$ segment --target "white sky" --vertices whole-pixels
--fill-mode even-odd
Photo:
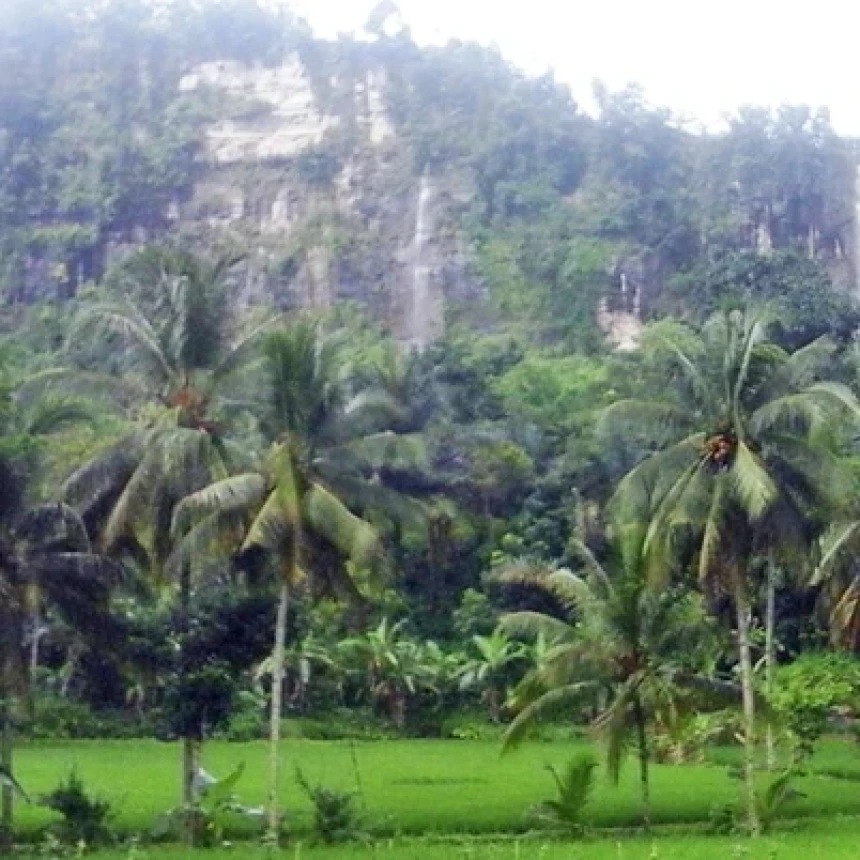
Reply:
[[[834,127],[843,134],[860,134],[860,3],[851,0],[629,0],[399,0],[399,5],[418,42],[443,42],[452,37],[496,44],[510,61],[530,72],[540,73],[551,67],[584,107],[590,107],[591,82],[598,77],[615,90],[632,81],[642,84],[650,101],[711,125],[742,104],[804,103],[829,106]],[[378,0],[286,0],[324,36],[359,30]]]

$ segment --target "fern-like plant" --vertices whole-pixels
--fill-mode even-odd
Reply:
[[[557,797],[543,802],[535,810],[538,821],[546,826],[565,831],[570,834],[581,834],[583,829],[583,814],[594,785],[594,773],[597,763],[589,753],[582,753],[572,758],[561,773],[551,765],[546,766],[556,784]]]

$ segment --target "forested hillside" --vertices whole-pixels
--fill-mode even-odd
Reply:
[[[4,0],[0,12],[0,571],[3,692],[34,704],[21,732],[140,733],[199,742],[215,733],[252,738],[263,732],[263,706],[333,722],[345,706],[396,731],[439,735],[452,714],[478,711],[497,723],[523,711],[508,689],[529,669],[545,687],[546,631],[579,631],[575,599],[553,577],[568,568],[657,581],[700,627],[697,647],[670,655],[684,671],[749,681],[757,657],[787,662],[810,647],[860,648],[860,611],[851,550],[857,513],[858,267],[854,142],[835,135],[824,107],[740,107],[723,132],[696,133],[637,89],[596,91],[599,112],[588,116],[553,77],[528,78],[495,51],[468,43],[420,48],[391,4],[380,4],[361,36],[323,42],[299,19],[255,0]],[[590,595],[599,641],[628,642],[619,615],[674,623],[639,590]]]

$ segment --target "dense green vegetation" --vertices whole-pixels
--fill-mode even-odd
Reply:
[[[634,89],[598,93],[599,113],[586,117],[553,78],[526,78],[494,52],[463,43],[425,50],[384,25],[391,4],[382,4],[368,24],[370,39],[316,40],[301,21],[253,0],[12,2],[0,9],[0,712],[4,850],[16,835],[88,844],[152,832],[159,819],[168,838],[211,847],[232,834],[336,841],[370,835],[523,832],[533,827],[591,839],[594,829],[678,824],[759,835],[783,818],[857,813],[853,741],[825,739],[852,727],[860,709],[860,581],[857,577],[858,370],[852,143],[834,135],[824,110],[742,108],[724,133],[696,136]],[[298,56],[320,110],[334,119],[318,142],[293,155],[225,168],[209,156],[206,131],[215,120],[267,117],[265,105],[179,82],[202,63],[237,61],[273,68]],[[385,273],[401,264],[405,201],[431,186],[440,202],[433,240],[447,263],[446,332],[424,350],[409,350]],[[262,228],[275,184],[303,213],[281,234]],[[228,218],[200,200],[201,187],[242,187],[242,213]],[[372,143],[362,110],[373,80],[392,132]],[[690,843],[662,836],[650,856],[727,851],[732,842]],[[327,302],[297,298],[324,251]],[[806,836],[775,836],[761,850],[810,853]],[[501,857],[521,848],[491,843],[473,851]],[[830,837],[836,853],[852,826],[841,822]],[[588,856],[627,851],[596,840]],[[408,843],[378,852],[411,857]],[[115,820],[91,794],[109,796]]]
[[[322,742],[289,739],[283,745],[284,761],[301,768],[307,780],[357,794],[358,828],[377,840],[400,835],[537,834],[535,806],[553,796],[553,781],[546,765],[565,760],[586,746],[582,740],[551,740],[527,744],[515,753],[500,757],[497,741],[396,740],[384,742]],[[116,814],[111,825],[124,835],[148,834],[157,818],[175,801],[176,746],[150,741],[83,741],[27,744],[20,749],[19,766],[33,792],[49,791],[75,767],[86,787],[97,796],[110,799]],[[695,831],[720,830],[712,824],[720,809],[737,801],[737,783],[731,768],[735,757],[732,748],[714,748],[714,762],[678,766],[655,764],[653,823],[660,833],[672,833],[671,825],[690,824]],[[787,804],[783,813],[785,820],[856,814],[856,776],[860,761],[850,742],[832,740],[809,762],[810,775],[797,783],[802,795]],[[625,770],[617,788],[603,772],[598,774],[584,817],[593,836],[613,827],[639,831],[638,775],[633,768]],[[265,801],[266,746],[263,742],[231,743],[212,741],[204,751],[205,767],[214,774],[226,774],[243,760],[247,767],[235,790],[242,802],[254,806]],[[283,787],[293,841],[314,842],[312,806],[292,776]],[[33,806],[21,806],[18,823],[25,834],[33,834],[38,826],[57,819],[55,813]],[[260,823],[233,816],[228,819],[228,835],[260,834]],[[853,767],[855,779],[828,776],[836,757]],[[131,775],[117,791],[113,767],[118,760]]]

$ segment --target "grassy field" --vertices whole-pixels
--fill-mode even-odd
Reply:
[[[518,833],[528,829],[527,809],[554,793],[546,765],[563,763],[577,748],[569,743],[532,744],[502,758],[496,743],[463,741],[393,741],[364,743],[293,741],[283,744],[283,797],[291,831],[300,837],[310,829],[310,808],[295,782],[294,769],[299,765],[310,782],[355,791],[360,781],[364,821],[369,832],[385,835]],[[180,752],[176,746],[149,741],[35,743],[19,748],[15,773],[34,797],[49,790],[75,766],[88,789],[111,800],[116,810],[115,828],[122,833],[148,833],[158,815],[177,803]],[[723,765],[733,763],[734,752],[714,755],[719,764],[653,767],[653,823],[669,824],[707,821],[712,810],[737,801],[739,785]],[[793,802],[786,812],[789,817],[860,815],[860,792],[855,782],[815,773],[798,784],[805,796]],[[225,775],[243,760],[248,768],[236,791],[244,803],[262,805],[265,794],[265,743],[230,744],[212,742],[204,748],[203,765],[216,775]],[[591,828],[635,826],[640,821],[635,767],[627,767],[618,789],[608,783],[601,772],[586,818]],[[853,744],[826,744],[813,763],[823,772],[831,775],[839,765],[846,775],[860,774],[860,753]],[[18,828],[31,832],[53,820],[47,809],[21,804],[18,810]]]
[[[860,840],[860,819],[806,822],[801,830],[765,836],[758,840],[721,836],[670,836],[610,838],[595,838],[565,843],[526,839],[503,842],[479,840],[434,842],[429,840],[397,841],[326,848],[295,844],[275,854],[262,848],[243,845],[229,849],[189,852],[180,848],[150,848],[97,853],[89,856],[96,860],[181,860],[190,856],[210,860],[320,860],[729,860],[733,858],[760,858],[764,860],[846,860],[858,857]]]

